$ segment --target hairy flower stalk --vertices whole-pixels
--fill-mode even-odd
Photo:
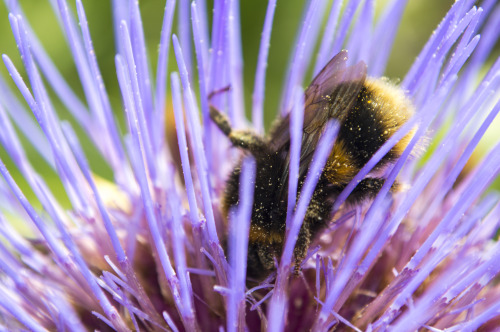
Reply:
[[[485,132],[500,111],[500,60],[485,68],[499,37],[500,7],[494,0],[485,0],[476,8],[473,0],[457,0],[432,35],[400,84],[416,107],[415,115],[379,149],[335,200],[330,226],[312,243],[298,277],[293,274],[294,248],[311,197],[338,133],[339,125],[333,120],[325,127],[298,198],[298,181],[290,181],[287,193],[286,239],[276,271],[258,285],[247,281],[247,256],[257,162],[251,157],[241,155],[210,120],[210,105],[226,112],[233,126],[264,133],[264,109],[267,57],[273,51],[270,39],[277,0],[268,1],[252,94],[251,123],[245,118],[245,90],[238,0],[216,1],[212,12],[204,1],[166,1],[157,57],[148,56],[139,5],[135,0],[112,2],[116,48],[115,62],[123,109],[113,110],[100,73],[82,1],[76,0],[76,11],[64,0],[50,2],[56,11],[81,83],[83,100],[70,87],[44,49],[16,1],[4,1],[24,70],[15,67],[11,54],[1,57],[19,93],[15,93],[5,78],[0,78],[0,141],[16,172],[0,161],[0,280],[0,325],[2,331],[245,331],[304,331],[308,330],[411,331],[426,329],[433,331],[494,331],[500,326],[499,274],[500,246],[495,237],[500,226],[500,196],[489,188],[500,172],[500,143],[471,166],[465,166]],[[290,179],[298,179],[304,107],[304,88],[309,82],[308,69],[317,74],[332,57],[344,48],[349,51],[349,64],[365,61],[369,77],[383,76],[406,1],[392,0],[376,20],[373,1],[307,0],[284,82],[278,115],[290,113]],[[411,131],[415,132],[399,160],[385,173],[386,182],[375,199],[351,207],[344,203],[357,184],[366,177],[393,146]],[[101,180],[89,165],[73,125],[85,130],[95,152],[100,154],[114,174],[112,183]],[[58,176],[72,207],[68,209],[61,204],[62,195],[54,192],[23,146],[27,141]],[[242,159],[238,205],[223,216],[221,201],[228,172]],[[16,183],[23,177],[37,199],[28,199]],[[390,192],[396,177],[406,188],[397,194]],[[166,109],[174,115],[176,127],[165,126]],[[115,116],[126,116],[127,128],[119,128]],[[165,139],[175,130],[177,140],[175,148]],[[428,154],[421,151],[430,142],[436,142]],[[172,25],[178,8],[178,28]],[[169,56],[173,56],[176,64],[169,66]],[[68,113],[55,110],[62,104]]]

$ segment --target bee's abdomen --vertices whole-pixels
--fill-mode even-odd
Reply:
[[[413,114],[413,107],[402,91],[382,79],[368,79],[359,93],[355,103],[342,122],[337,139],[326,166],[327,176],[331,183],[336,184],[349,181],[370,159],[377,151]],[[398,158],[406,147],[414,132],[412,130],[387,153],[377,166],[381,167]]]
[[[252,229],[255,234],[253,238],[259,239],[272,231],[274,233],[284,233],[286,214],[286,196],[281,198],[281,178],[284,172],[283,167],[283,162],[277,154],[274,154],[255,159],[257,163],[257,168],[253,199],[252,218]],[[239,179],[242,165],[238,165],[229,176],[226,186],[223,208],[223,213],[227,215],[231,207],[238,205],[239,201]]]

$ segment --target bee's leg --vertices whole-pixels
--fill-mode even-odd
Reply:
[[[326,192],[317,188],[314,192],[311,198],[296,242],[294,250],[295,262],[294,273],[296,276],[300,273],[302,262],[306,256],[314,235],[327,226],[328,218],[331,206],[327,201],[326,196],[327,198]]]
[[[371,199],[375,197],[383,186],[385,182],[385,178],[365,178],[357,185],[353,191],[345,201],[349,204],[356,204],[361,202],[366,199]],[[396,180],[391,187],[391,193],[398,192],[401,186]]]
[[[275,254],[273,249],[268,245],[259,245],[257,249],[257,253],[259,257],[260,263],[261,263],[263,268],[269,271],[273,270],[275,267]]]
[[[295,245],[294,252],[295,259],[294,270],[294,275],[297,276],[300,274],[302,262],[306,256],[311,240],[310,226],[308,225],[307,214],[300,231]]]
[[[275,254],[273,248],[269,245],[261,243],[250,243],[248,247],[247,262],[247,276],[256,280],[261,280],[272,272],[275,268]]]
[[[233,130],[230,124],[229,120],[226,115],[222,113],[214,107],[210,106],[210,116],[212,120],[218,127],[230,140],[233,145],[249,151],[254,155],[261,154],[268,150],[267,145],[263,139],[258,135],[254,132],[249,130]]]

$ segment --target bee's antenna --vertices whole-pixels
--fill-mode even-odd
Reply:
[[[230,133],[232,132],[232,128],[229,122],[229,121],[228,117],[213,106],[210,106],[210,117],[212,120],[225,135],[229,137]]]
[[[263,138],[254,132],[250,130],[233,130],[230,124],[229,120],[226,115],[222,113],[214,107],[210,105],[210,116],[212,120],[218,127],[230,140],[234,146],[244,149],[250,152],[252,155],[257,156],[265,154],[269,149],[266,143]]]

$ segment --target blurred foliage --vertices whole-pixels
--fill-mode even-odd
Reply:
[[[452,0],[420,0],[409,2],[403,17],[401,27],[396,37],[395,46],[392,51],[386,75],[392,78],[402,78],[432,32],[453,2]],[[277,1],[276,13],[273,28],[268,66],[266,86],[266,106],[267,124],[274,118],[289,55],[294,47],[294,41],[305,5],[305,0]],[[77,73],[67,45],[49,1],[21,1],[21,3],[30,23],[47,51],[63,75],[79,95],[83,97]],[[110,96],[117,112],[121,114],[121,104],[114,63],[115,46],[112,22],[111,1],[83,1],[97,57]],[[268,0],[254,0],[252,1],[241,1],[241,26],[245,67],[244,72],[247,102],[249,106],[253,87],[254,76],[261,35]],[[154,72],[163,13],[164,1],[152,0],[141,0],[140,4],[151,63]],[[0,6],[0,28],[3,32],[0,36],[0,51],[10,56],[18,68],[22,68],[12,36],[5,6]],[[387,0],[377,1],[377,15]],[[171,69],[175,70],[172,52],[170,58]],[[1,65],[1,73],[6,77],[6,69]],[[209,9],[212,1],[208,1]],[[178,5],[181,0],[176,0]]]

